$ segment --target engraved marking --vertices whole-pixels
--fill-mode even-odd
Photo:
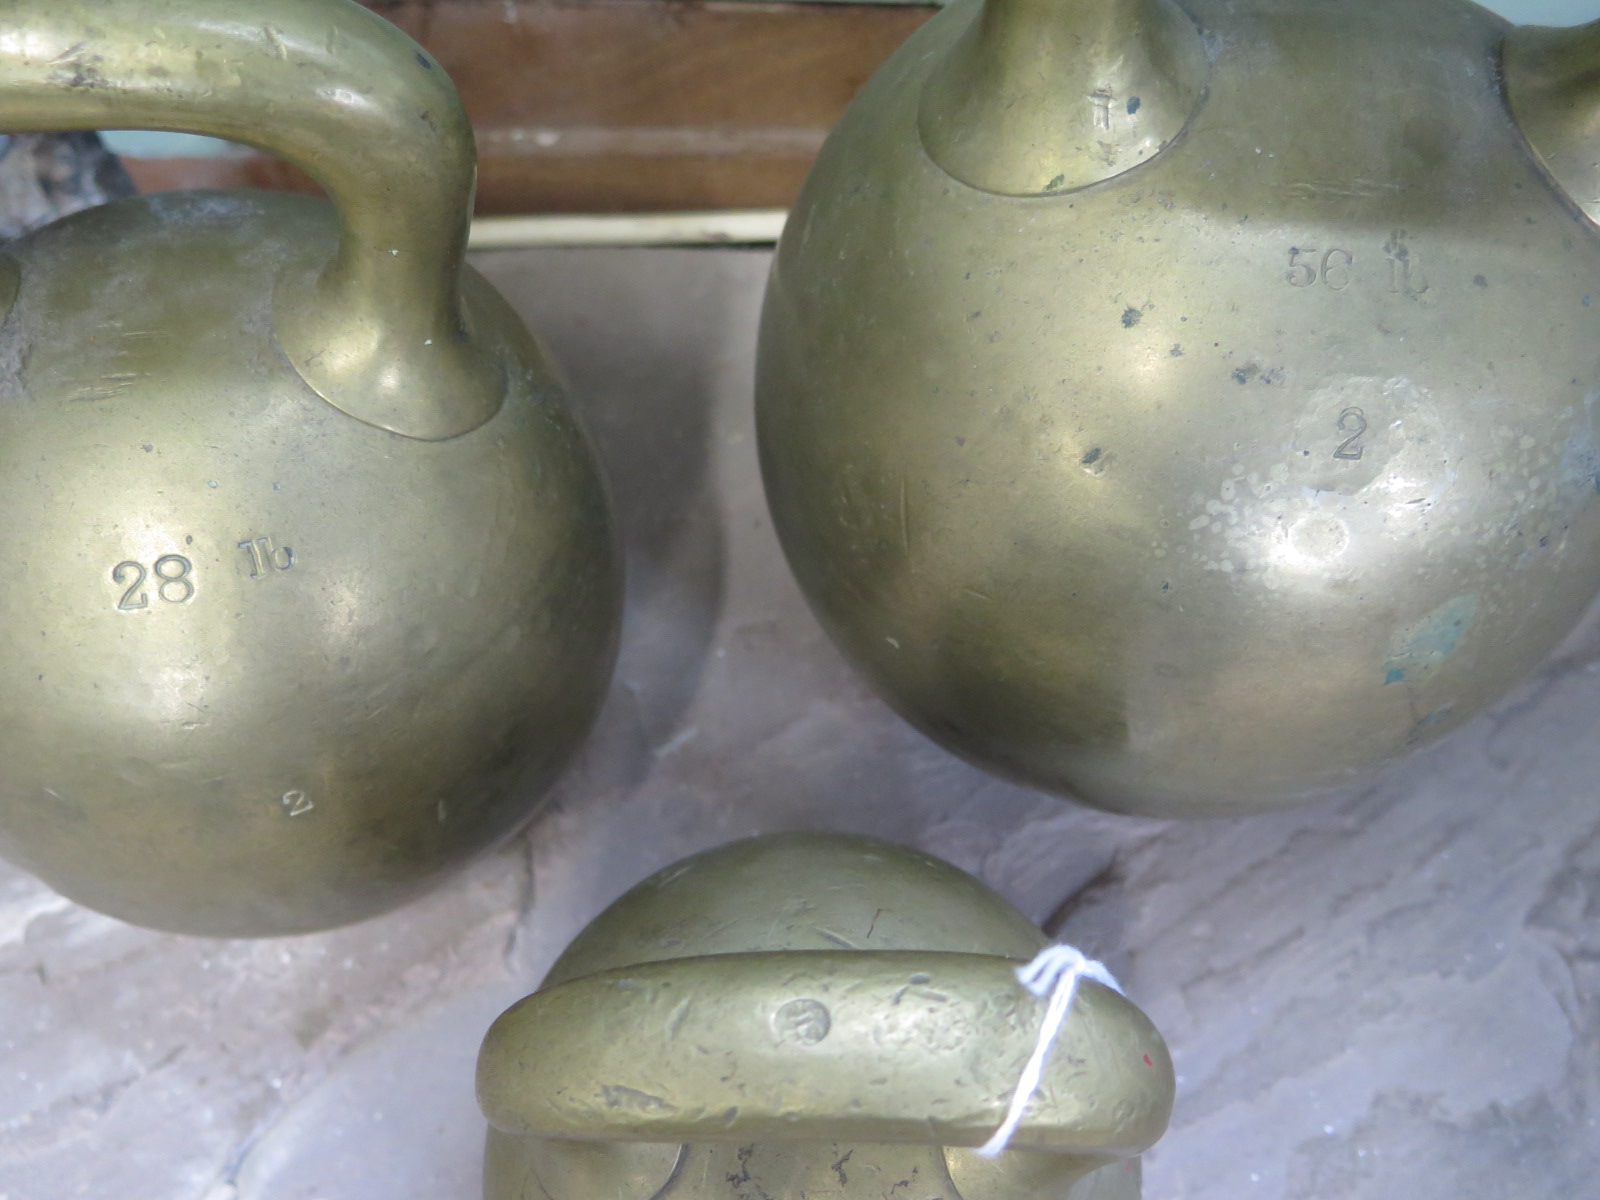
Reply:
[[[1289,269],[1285,277],[1289,285],[1297,287],[1310,287],[1317,282],[1317,269],[1312,263],[1298,261],[1302,254],[1316,255],[1316,249],[1303,249],[1299,247],[1291,247],[1288,252]]]
[[[191,578],[193,562],[182,555],[169,554],[157,559],[153,566],[154,574],[162,581],[158,588],[158,594],[162,600],[171,603],[184,603],[192,599],[195,593],[195,586]],[[180,586],[183,590],[181,595],[171,594],[168,589]]]
[[[1089,94],[1088,98],[1092,107],[1092,123],[1095,128],[1108,130],[1112,127],[1111,116],[1111,108],[1115,95],[1111,88],[1102,86]]]
[[[246,538],[237,543],[237,548],[244,552],[249,562],[251,579],[262,579],[274,571],[283,572],[293,568],[295,560],[292,547],[286,546],[279,549],[274,549],[272,536]]]
[[[1337,423],[1337,432],[1349,435],[1335,451],[1333,457],[1340,460],[1358,461],[1363,457],[1364,449],[1359,443],[1361,438],[1368,429],[1368,424],[1362,409],[1358,407],[1348,407],[1340,412]]]
[[[1285,278],[1292,287],[1307,288],[1321,282],[1334,291],[1342,291],[1350,286],[1355,258],[1351,252],[1340,248],[1331,249],[1325,252],[1313,247],[1291,247],[1288,252],[1288,269]]]
[[[120,372],[104,374],[94,383],[81,385],[71,398],[75,401],[92,402],[114,399],[127,390],[142,377],[139,373]]]
[[[146,571],[142,564],[130,560],[119,563],[112,569],[111,576],[114,582],[119,585],[125,584],[129,569],[137,573],[134,580],[121,597],[117,605],[118,611],[138,611],[148,608],[148,597],[146,593],[139,592],[136,600],[135,594],[146,579]]]
[[[1429,284],[1422,269],[1419,257],[1415,251],[1407,245],[1405,231],[1401,230],[1394,233],[1384,248],[1390,265],[1390,291],[1397,294],[1418,295],[1429,292]]]
[[[621,1085],[600,1085],[600,1093],[603,1101],[609,1109],[622,1107],[646,1112],[669,1111],[676,1111],[676,1107],[662,1097]]]
[[[1324,255],[1321,264],[1322,281],[1332,290],[1341,291],[1348,287],[1351,281],[1351,269],[1354,264],[1354,256],[1344,249],[1332,249]],[[1334,272],[1339,272],[1339,280],[1334,279]]]
[[[88,42],[80,40],[53,59],[48,60],[48,65],[60,65],[74,63],[76,57],[84,52]]]
[[[288,816],[293,817],[305,814],[313,810],[315,806],[313,802],[305,791],[301,789],[293,789],[284,793],[280,801]]]
[[[827,1008],[815,999],[803,998],[787,1002],[775,1011],[771,1019],[772,1028],[780,1041],[814,1046],[827,1036],[831,1028],[831,1017]]]
[[[134,612],[149,609],[149,593],[140,590],[152,573],[158,580],[157,595],[164,602],[174,604],[186,603],[195,596],[196,587],[191,575],[193,567],[192,561],[181,555],[169,554],[157,559],[150,570],[137,561],[126,560],[117,564],[111,571],[113,582],[126,588],[116,606],[119,611]]]
[[[1298,198],[1317,198],[1323,196],[1370,198],[1401,190],[1402,184],[1359,179],[1328,181],[1305,181],[1290,183],[1286,188],[1287,193]]]

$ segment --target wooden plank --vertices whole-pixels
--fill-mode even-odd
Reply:
[[[783,4],[675,0],[363,0],[429,48],[456,81],[475,126],[480,156],[479,213],[663,211],[787,207],[822,141],[862,82],[936,8],[869,4]],[[298,172],[264,156],[238,158],[131,160],[127,164],[141,187],[222,186],[315,187]]]

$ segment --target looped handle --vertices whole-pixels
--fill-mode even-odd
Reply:
[[[604,971],[537,992],[503,1014],[486,1036],[478,1064],[478,1101],[492,1126],[517,1136],[662,1142],[845,1141],[980,1146],[1000,1123],[1037,1036],[1045,1005],[1018,985],[1014,960],[984,955],[920,951],[779,951],[675,959]],[[1142,1012],[1112,989],[1085,982],[1012,1145],[1110,1159],[1136,1155],[1159,1139],[1170,1113],[1175,1083],[1165,1043]]]
[[[278,340],[306,382],[325,400],[362,421],[411,437],[435,440],[462,434],[492,417],[504,400],[505,374],[493,351],[473,342],[461,309],[462,260],[476,177],[472,131],[453,85],[438,64],[400,30],[351,0],[0,0],[0,127],[14,132],[125,128],[195,132],[243,142],[292,162],[323,185],[339,213],[338,247],[331,260],[307,277],[280,279],[273,305]]]

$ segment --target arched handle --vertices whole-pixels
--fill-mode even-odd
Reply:
[[[1038,1034],[1045,1006],[1018,984],[1013,960],[983,955],[918,951],[782,951],[677,959],[600,972],[536,993],[504,1013],[490,1029],[479,1056],[478,1103],[493,1126],[512,1135],[649,1142],[844,1141],[980,1146],[998,1127]],[[1154,1144],[1166,1127],[1174,1095],[1173,1069],[1163,1039],[1140,1010],[1110,989],[1085,981],[1046,1065],[1045,1072],[1012,1145],[1109,1159],[1131,1157]]]
[[[33,131],[129,128],[201,133],[246,143],[296,164],[324,186],[339,212],[338,247],[331,260],[307,277],[280,279],[273,306],[277,338],[306,382],[328,402],[362,421],[415,438],[440,439],[466,432],[490,418],[502,404],[505,372],[492,353],[473,342],[461,309],[461,269],[475,180],[475,154],[471,129],[453,85],[438,64],[399,29],[350,0],[0,0],[0,130]]]

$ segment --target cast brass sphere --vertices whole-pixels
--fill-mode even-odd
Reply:
[[[549,360],[505,302],[461,262],[474,170],[470,128],[444,71],[399,31],[348,0],[268,0],[244,8],[221,0],[33,0],[0,9],[0,128],[186,128],[253,142],[299,163],[325,184],[333,201],[251,192],[190,192],[136,198],[74,215],[4,248],[7,311],[0,340],[0,578],[0,851],[76,901],[140,924],[211,935],[283,934],[337,925],[393,907],[517,828],[586,730],[607,684],[619,616],[620,570],[603,482]]]
[[[1290,804],[1351,784],[1494,703],[1571,629],[1600,586],[1600,236],[1600,180],[1591,128],[1600,109],[1600,28],[1525,31],[1460,0],[1073,0],[960,0],[921,29],[864,89],[827,143],[789,220],[769,285],[761,333],[758,405],[761,460],[777,532],[820,621],[886,698],[930,737],[989,770],[1113,810],[1164,816],[1243,813]]]
[[[485,1200],[798,1200],[817,1195],[876,1200],[889,1193],[950,1200],[1139,1200],[1138,1155],[1163,1133],[1175,1094],[1171,1061],[1159,1033],[1132,1003],[1100,984],[1083,983],[1010,1148],[989,1160],[974,1153],[1001,1122],[1047,1006],[1020,987],[1014,969],[1037,954],[1045,939],[1022,914],[978,881],[940,860],[872,839],[829,834],[779,834],[734,843],[670,866],[631,890],[587,927],[553,966],[541,989],[500,1016],[486,1037],[478,1063],[478,1099],[490,1122],[485,1171]]]

